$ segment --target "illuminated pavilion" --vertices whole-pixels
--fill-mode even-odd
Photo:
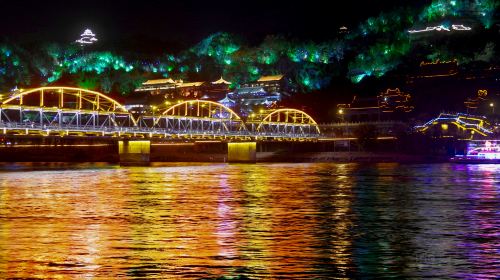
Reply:
[[[360,97],[354,96],[351,103],[337,105],[339,117],[342,121],[353,121],[357,122],[368,121],[376,121],[396,119],[401,119],[402,115],[411,112],[414,107],[410,105],[411,95],[402,91],[398,88],[395,89],[387,89],[386,91],[382,92],[376,97]]]
[[[149,80],[145,82],[134,91],[148,93],[152,96],[163,96],[165,100],[170,101],[187,100],[198,99],[217,100],[225,96],[225,94],[229,92],[229,86],[232,84],[221,77],[219,80],[209,83],[203,81],[197,82],[185,82],[182,80],[174,80],[170,78]]]
[[[284,75],[275,75],[271,76],[261,76],[256,82],[248,82],[242,85],[242,87],[236,89],[232,92],[228,93],[225,98],[218,101],[226,106],[237,109],[242,116],[247,116],[254,112],[258,111],[262,109],[267,109],[277,107],[277,105],[282,99],[282,95],[286,85]]]

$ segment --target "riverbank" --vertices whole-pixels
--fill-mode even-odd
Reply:
[[[101,162],[118,163],[119,159],[117,149],[114,145],[73,145],[71,146],[27,146],[0,147],[0,162]],[[279,149],[274,151],[257,151],[256,156],[257,162],[390,162],[413,163],[427,162],[431,163],[436,162],[447,162],[449,158],[445,155],[438,156],[421,154],[417,155],[400,153],[382,152],[339,151],[335,152],[315,151],[294,151]],[[227,162],[227,152],[221,144],[220,147],[205,149],[192,145],[176,145],[165,146],[151,146],[150,162]]]
[[[386,153],[364,152],[311,152],[309,153],[281,154],[265,153],[257,153],[257,161],[260,162],[390,162],[411,163],[430,162],[428,163],[441,162],[447,162],[449,157],[443,156],[415,155],[411,155],[398,153]]]

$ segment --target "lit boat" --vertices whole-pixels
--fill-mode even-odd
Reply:
[[[450,159],[452,162],[467,163],[500,163],[500,140],[477,140],[475,141],[471,141],[467,143],[467,151],[465,155],[456,155]]]

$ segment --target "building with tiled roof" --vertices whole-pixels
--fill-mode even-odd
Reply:
[[[250,82],[243,85],[243,87],[262,87],[265,91],[270,93],[275,92],[282,92],[286,86],[284,76],[284,75],[279,74],[281,75],[261,76],[257,81],[253,82]]]
[[[230,91],[229,86],[231,83],[225,80],[221,77],[219,80],[209,83],[201,81],[195,82],[186,82],[182,80],[175,80],[171,78],[157,79],[148,80],[135,90],[136,93],[144,93],[152,97],[148,98],[154,103],[160,103],[166,101],[173,101],[197,99],[218,100],[222,98]]]

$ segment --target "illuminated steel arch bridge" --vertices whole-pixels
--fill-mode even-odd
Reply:
[[[263,111],[262,113],[255,115],[251,115],[247,122],[257,139],[276,139],[280,140],[295,139],[307,136],[320,136],[320,130],[318,125],[311,116],[302,111],[294,109],[276,109],[278,110]]]
[[[212,101],[192,100],[179,103],[172,106],[157,115],[144,115],[139,117],[137,126],[141,129],[147,129],[155,133],[159,132],[173,137],[195,139],[225,139],[229,138],[248,139],[251,137],[251,133],[247,129],[243,121],[235,112],[221,104]]]
[[[157,114],[140,116],[136,118],[122,105],[115,100],[99,92],[71,87],[42,87],[18,92],[0,102],[0,129],[3,134],[38,135],[104,136],[123,137],[173,139],[208,139],[224,141],[243,140],[296,141],[313,141],[318,139],[320,135],[319,127],[312,117],[301,111],[293,109],[280,109],[267,112],[261,119],[249,118],[246,122],[232,110],[217,102],[198,100],[186,101],[172,106]]]
[[[134,126],[136,122],[126,108],[116,101],[99,92],[70,87],[42,87],[18,92],[2,101],[0,105],[0,121],[4,131],[19,132],[23,129],[26,134],[35,134],[39,133],[48,135],[52,133],[84,135],[104,135],[112,131],[117,127]]]

